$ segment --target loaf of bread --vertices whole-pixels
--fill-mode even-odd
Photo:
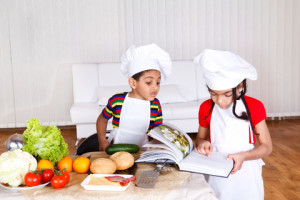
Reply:
[[[125,170],[133,166],[134,162],[134,157],[130,153],[123,151],[119,151],[121,152],[117,152],[110,156],[110,159],[114,161],[116,165],[117,170]]]
[[[95,174],[111,174],[115,173],[115,172],[117,168],[115,162],[110,159],[106,158],[98,158],[93,161],[92,162],[90,167],[90,171]]]

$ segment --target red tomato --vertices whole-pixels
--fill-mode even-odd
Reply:
[[[42,182],[46,183],[49,182],[50,182],[54,175],[54,173],[52,169],[47,169],[43,171],[41,176],[42,178]]]
[[[51,184],[53,188],[63,188],[67,183],[67,181],[64,175],[60,175],[58,176],[54,176],[51,180]]]
[[[68,172],[64,170],[62,171],[61,171],[66,180],[66,183],[68,183],[70,179],[70,176]]]
[[[38,174],[32,172],[28,172],[28,174],[27,172],[24,178],[25,184],[29,187],[31,187],[39,185],[41,181],[41,176],[42,175]]]

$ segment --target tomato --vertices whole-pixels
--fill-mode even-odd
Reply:
[[[31,187],[39,185],[41,181],[41,175],[33,172],[30,172],[26,173],[26,174],[24,178],[25,184],[29,187]]]
[[[51,180],[51,184],[53,188],[63,188],[67,183],[67,181],[64,175],[57,175],[59,176],[54,176]]]
[[[69,182],[70,178],[70,176],[68,172],[64,170],[62,171],[61,171],[66,180],[67,184]]]
[[[43,171],[41,175],[42,179],[42,183],[43,181],[45,183],[50,182],[54,175],[54,173],[52,169],[47,169]]]

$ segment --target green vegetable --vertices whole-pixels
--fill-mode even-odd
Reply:
[[[15,149],[17,150],[13,150],[2,153],[0,157],[0,183],[8,184],[9,185],[15,187],[20,186],[18,185],[24,184],[24,176],[25,176],[27,172],[31,171],[36,170],[37,166],[37,162],[35,158],[30,154],[28,152],[24,152],[20,149]]]
[[[28,152],[37,158],[37,160],[46,159],[50,161],[55,165],[59,161],[65,156],[69,154],[68,145],[64,140],[61,134],[59,129],[53,125],[47,126],[43,126],[40,124],[38,119],[34,118],[27,122],[27,128],[22,135],[24,142],[22,150]]]
[[[135,144],[113,144],[109,146],[105,149],[105,150],[107,154],[111,155],[117,152],[121,151],[125,151],[131,153],[137,153],[139,150],[139,146]]]

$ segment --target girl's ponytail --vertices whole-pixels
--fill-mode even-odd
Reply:
[[[252,120],[248,106],[246,101],[244,97],[245,94],[247,90],[246,79],[244,79],[243,82],[243,86],[244,86],[242,91],[240,92],[240,96],[238,97],[236,97],[236,88],[233,88],[233,100],[234,98],[233,105],[233,114],[238,118],[244,120],[249,120],[251,127],[252,130],[255,135],[259,135],[260,134],[256,133]],[[236,105],[236,100],[240,100],[238,99],[242,99],[242,101],[246,109],[246,112],[243,112],[241,116],[238,116],[235,111]]]

